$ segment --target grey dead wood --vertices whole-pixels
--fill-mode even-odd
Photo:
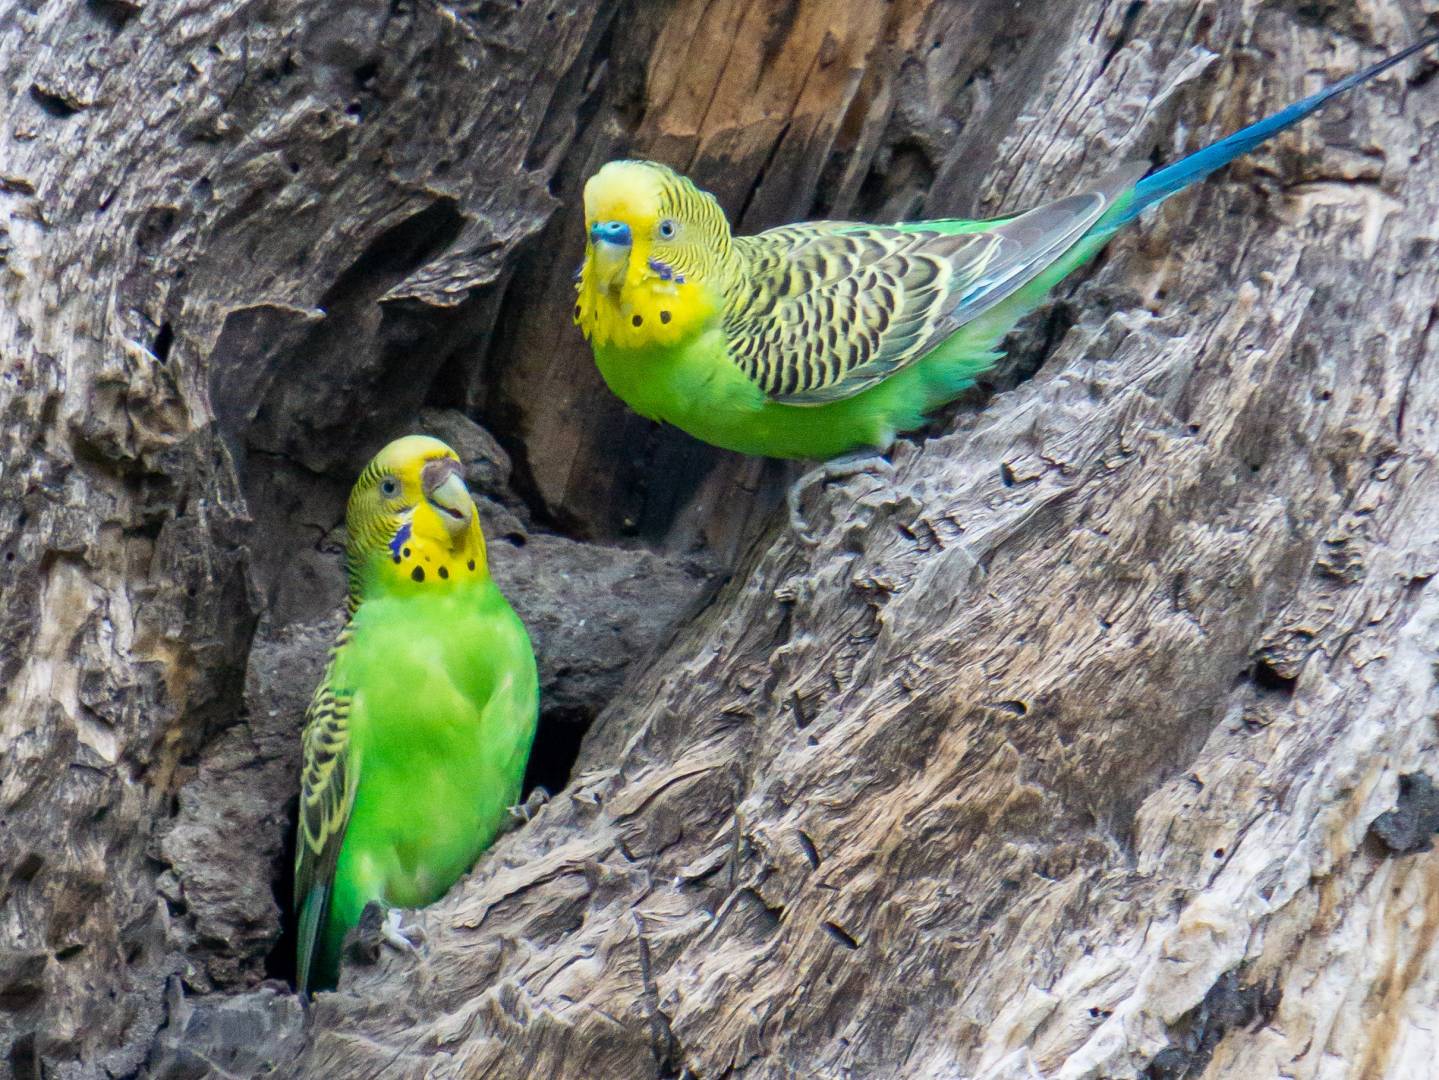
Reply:
[[[245,1076],[1204,1078],[1423,1077],[1437,1056],[1439,857],[1425,840],[1436,755],[1439,532],[1439,84],[1432,61],[1407,66],[1145,219],[1014,338],[1016,363],[877,470],[806,495],[813,547],[788,534],[774,510],[793,468],[743,461],[637,419],[606,394],[567,321],[581,182],[617,153],[658,155],[696,174],[748,228],[806,216],[980,215],[1038,203],[1128,157],[1171,159],[1415,38],[1434,3],[893,3],[674,3],[25,2],[0,9],[0,1060],[16,1077]],[[356,469],[387,437],[422,426],[456,443],[483,502],[495,571],[536,633],[551,734],[589,727],[569,786],[418,922],[424,953],[354,970],[304,1018],[274,979],[300,712],[336,624],[344,494]]]

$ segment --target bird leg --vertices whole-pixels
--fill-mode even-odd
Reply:
[[[801,477],[791,486],[786,499],[790,526],[801,542],[812,547],[818,540],[806,527],[801,508],[801,502],[805,494],[812,488],[871,472],[888,478],[893,475],[893,465],[883,452],[866,449],[839,456],[823,463]]]
[[[425,943],[426,937],[424,931],[417,926],[407,928],[402,925],[400,909],[390,908],[380,926],[380,933],[385,943],[399,951],[417,955],[419,946]]]
[[[388,945],[396,950],[418,956],[418,946],[425,942],[425,935],[418,927],[406,928],[401,924],[400,910],[388,907],[379,901],[372,900],[363,908],[359,921],[346,937],[345,950],[351,961],[370,966],[378,962],[382,946]]]

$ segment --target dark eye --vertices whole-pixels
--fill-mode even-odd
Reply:
[[[382,494],[386,497],[394,497],[398,492],[398,484],[394,478],[387,478],[382,481],[380,487]]]
[[[676,232],[676,225],[672,220],[666,219],[660,222],[659,227],[659,233],[662,238],[667,239],[673,238]]]

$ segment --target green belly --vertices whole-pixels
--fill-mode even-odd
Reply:
[[[350,756],[359,776],[354,802],[336,868],[321,971],[335,962],[341,941],[370,900],[405,908],[437,901],[492,842],[510,806],[518,801],[537,719],[537,682],[533,653],[523,626],[492,582],[428,595],[368,600],[355,615],[351,639],[337,663],[335,685],[351,689]]]

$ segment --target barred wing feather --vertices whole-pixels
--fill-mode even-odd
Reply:
[[[956,232],[953,223],[939,222],[902,227],[826,222],[781,227],[735,241],[746,266],[745,289],[732,297],[723,317],[732,360],[776,403],[818,405],[851,397],[921,358],[953,333],[1020,290],[1083,238],[1147,168],[1137,163],[1118,170],[1090,189],[985,228]]]

